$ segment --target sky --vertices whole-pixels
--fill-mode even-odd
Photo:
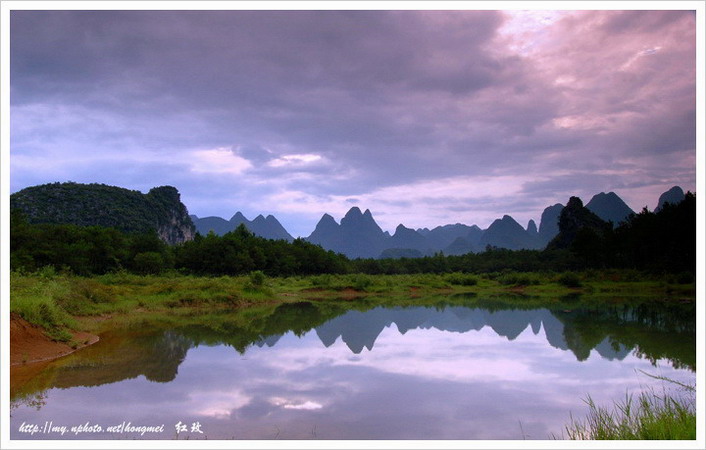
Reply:
[[[293,236],[308,236],[325,212],[339,220],[352,206],[369,209],[383,229],[392,232],[399,223],[414,229],[459,222],[484,228],[507,213],[525,227],[531,218],[538,224],[543,208],[579,196],[586,204],[597,192],[615,192],[635,211],[655,208],[659,195],[675,185],[696,191],[696,14],[692,11],[361,11],[191,11],[12,11],[10,18],[10,192],[49,182],[103,183],[146,192],[154,186],[175,185],[191,215],[230,217],[238,210],[251,220],[258,214],[274,214]]]

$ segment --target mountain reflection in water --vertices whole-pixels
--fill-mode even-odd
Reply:
[[[143,374],[149,381],[168,382],[173,380],[189,349],[201,345],[230,345],[243,355],[251,345],[273,347],[285,333],[292,332],[301,335],[313,329],[323,345],[329,347],[340,338],[355,355],[366,349],[373,351],[376,340],[382,331],[394,324],[401,335],[415,329],[435,329],[448,332],[465,333],[489,327],[498,335],[512,341],[529,327],[535,335],[543,333],[548,344],[555,348],[572,352],[579,361],[585,361],[593,350],[607,360],[621,360],[634,351],[637,356],[653,361],[666,358],[674,367],[695,370],[695,321],[673,320],[674,311],[661,305],[641,305],[637,307],[618,307],[596,310],[581,309],[554,311],[545,308],[528,310],[473,308],[461,306],[421,307],[377,307],[366,311],[350,310],[324,313],[313,302],[280,305],[254,329],[235,325],[225,320],[216,327],[193,325],[166,330],[148,328],[128,331],[121,330],[104,333],[99,344],[84,349],[73,364],[59,365],[50,387],[94,386],[137,377]]]
[[[659,373],[690,383],[695,369],[695,328],[693,307],[658,303],[594,307],[584,302],[563,303],[527,310],[496,302],[456,299],[447,304],[430,299],[434,306],[382,307],[370,302],[300,302],[220,314],[175,319],[169,325],[147,322],[102,332],[100,342],[64,358],[39,366],[13,367],[11,375],[12,439],[41,438],[17,432],[22,422],[117,423],[124,421],[173,425],[184,420],[200,421],[210,438],[290,439],[450,439],[547,438],[551,432],[560,432],[570,411],[579,412],[586,393],[601,401],[616,399],[635,386],[637,370],[648,371],[657,363]],[[93,438],[110,439],[116,436],[104,434]]]

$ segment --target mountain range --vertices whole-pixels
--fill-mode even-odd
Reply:
[[[442,251],[445,255],[458,255],[483,251],[489,247],[505,248],[510,250],[531,249],[542,249],[558,238],[554,244],[561,247],[572,239],[571,235],[586,224],[599,228],[619,225],[634,213],[616,193],[601,193],[593,196],[585,206],[578,197],[572,197],[566,207],[559,203],[546,207],[542,213],[539,226],[531,219],[525,228],[509,215],[496,219],[487,229],[459,223],[427,228],[412,229],[399,224],[392,235],[379,227],[370,211],[352,207],[338,223],[330,214],[324,214],[311,234],[305,240],[351,258],[390,258],[430,256]],[[30,223],[62,223],[83,226],[97,225],[116,228],[126,232],[156,232],[161,239],[170,244],[178,244],[193,239],[195,232],[205,235],[212,231],[218,235],[223,235],[243,225],[254,234],[269,239],[293,241],[294,239],[274,216],[259,215],[251,221],[239,211],[228,220],[214,216],[201,218],[189,214],[176,188],[169,186],[154,187],[147,194],[118,187],[96,184],[83,184],[68,182],[29,187],[10,195],[10,209],[21,211]],[[685,198],[684,191],[677,185],[660,195],[655,211],[659,211],[666,204],[678,204]],[[559,236],[559,223],[562,216],[567,223],[567,232]],[[570,207],[570,213],[562,215],[562,211]],[[571,221],[575,222],[575,230],[569,226]]]
[[[294,239],[274,216],[270,215],[266,217],[259,215],[251,221],[246,218],[241,212],[237,212],[228,221],[220,217],[212,216],[201,218],[194,215],[189,215],[196,227],[196,231],[203,235],[207,235],[211,231],[218,235],[223,235],[236,229],[239,225],[243,224],[249,231],[258,236],[270,239],[293,241]]]
[[[389,258],[429,256],[441,252],[450,256],[483,251],[489,247],[505,248],[513,250],[526,249],[542,249],[559,234],[559,218],[565,206],[559,203],[544,208],[538,227],[532,219],[525,228],[508,214],[494,221],[487,229],[458,223],[428,228],[411,229],[400,224],[392,235],[382,230],[369,210],[362,211],[357,207],[352,207],[338,223],[330,214],[324,214],[311,234],[305,239],[326,249],[344,254],[350,258]],[[266,217],[260,215],[250,222],[239,211],[228,221],[219,217],[200,218],[191,216],[198,232],[205,234],[211,231],[220,235],[233,230],[242,223],[253,233],[266,238],[293,241],[292,237],[272,214]],[[603,221],[612,223],[615,227],[635,213],[615,192],[602,192],[593,196],[584,207]],[[660,196],[657,210],[667,202],[678,203],[685,197],[681,187],[675,186]]]

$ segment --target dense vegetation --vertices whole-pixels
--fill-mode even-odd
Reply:
[[[125,233],[113,228],[94,226],[85,227],[74,225],[40,224],[29,224],[22,213],[15,209],[11,214],[11,269],[31,272],[48,266],[82,275],[101,274],[121,269],[129,270],[138,273],[149,273],[173,266],[173,254],[170,248],[158,238],[155,232],[141,233]]]
[[[183,226],[194,232],[194,226],[184,206],[180,201],[180,195],[174,187],[168,186],[153,188],[146,195],[140,192],[102,184],[84,184],[69,182],[65,183],[55,183],[29,187],[11,195],[10,201],[12,210],[21,210],[29,223],[37,224],[70,224],[80,226],[97,226],[114,228],[127,233],[147,233],[171,228],[175,226]]]
[[[348,258],[300,239],[296,239],[291,243],[284,240],[271,240],[255,236],[242,223],[237,229],[222,236],[211,233],[204,237],[198,234],[194,240],[173,249],[175,257],[175,267],[192,274],[227,275],[236,275],[258,270],[272,276],[305,275],[331,273],[344,273],[347,269]]]

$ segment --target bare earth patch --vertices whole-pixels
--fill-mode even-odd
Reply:
[[[10,360],[11,366],[26,364],[55,359],[69,354],[79,349],[95,343],[99,340],[99,336],[84,332],[72,332],[73,340],[76,345],[72,346],[66,343],[54,341],[45,334],[42,328],[27,322],[15,313],[11,313],[10,320]]]

